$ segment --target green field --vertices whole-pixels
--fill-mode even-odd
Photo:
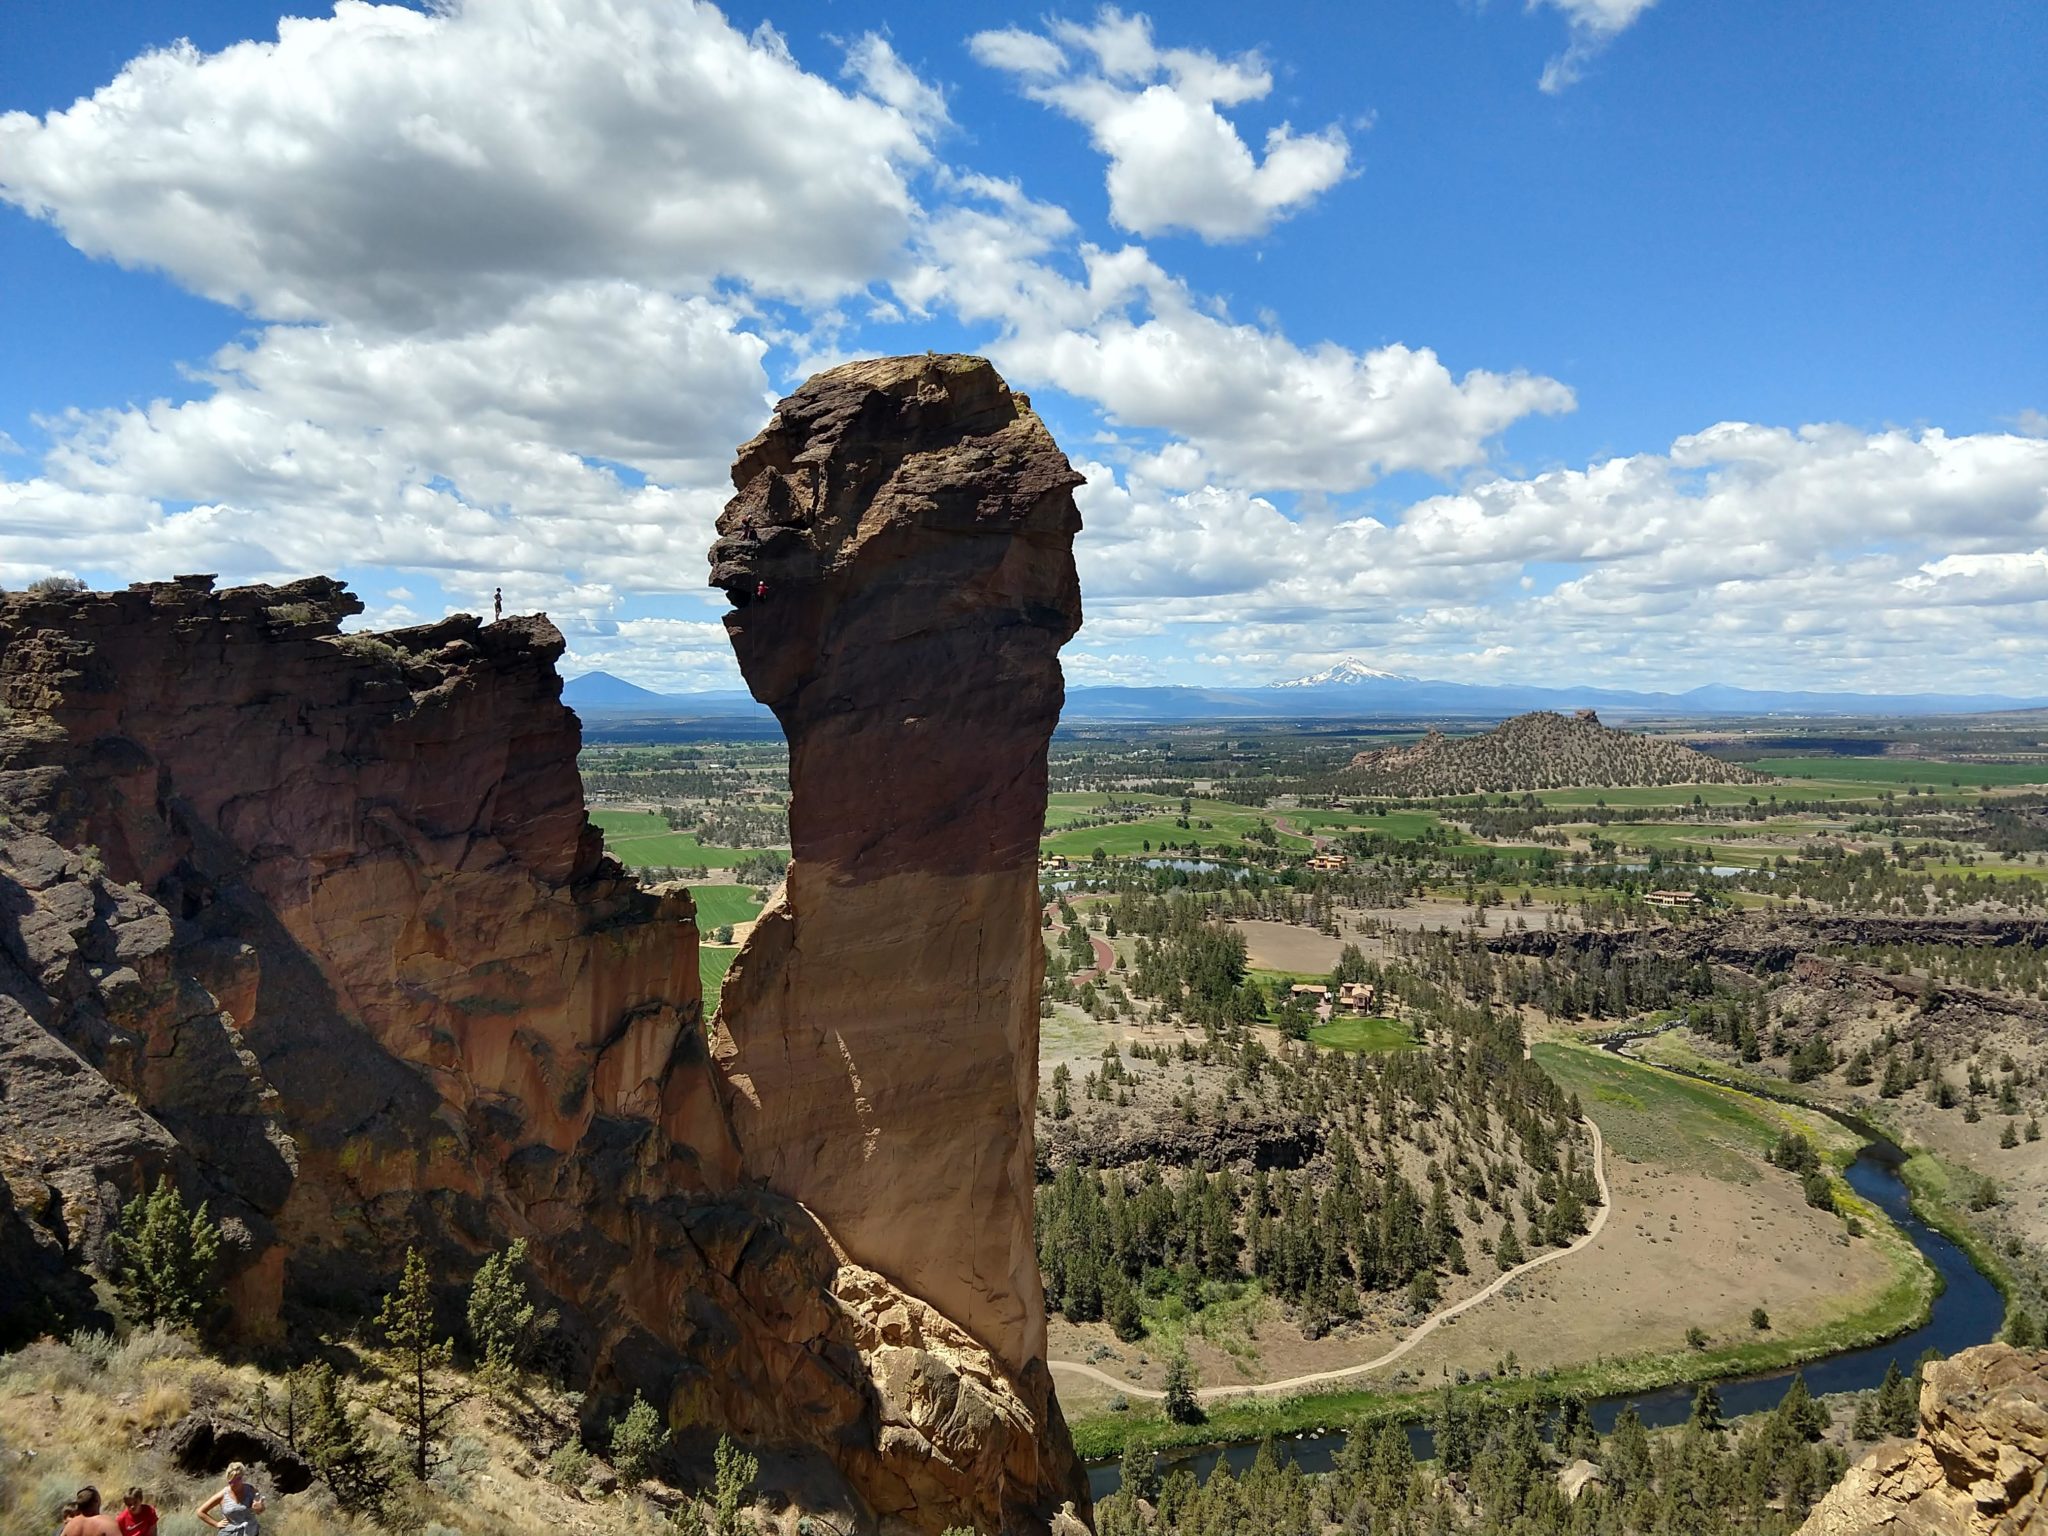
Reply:
[[[691,894],[696,903],[700,933],[722,925],[752,922],[759,914],[763,904],[754,899],[754,887],[721,884],[691,886]]]
[[[718,1004],[724,980],[738,951],[736,947],[700,945],[700,958],[699,965],[704,1011],[707,1020]]]
[[[1445,825],[1437,812],[1406,809],[1390,809],[1386,813],[1319,810],[1287,810],[1274,813],[1292,826],[1327,833],[1363,832],[1398,839],[1413,839]],[[1459,841],[1464,841],[1464,834],[1453,827],[1450,834]]]
[[[1406,1026],[1385,1017],[1341,1017],[1311,1028],[1309,1038],[1315,1044],[1326,1048],[1362,1052],[1386,1052],[1415,1048],[1415,1042]]]
[[[1272,826],[1274,815],[1222,802],[1199,800],[1192,802],[1187,829],[1176,825],[1179,803],[1158,797],[1124,796],[1123,801],[1159,805],[1161,814],[1143,820],[1094,826],[1067,827],[1077,813],[1100,807],[1105,796],[1064,794],[1051,797],[1047,813],[1047,830],[1042,842],[1042,852],[1087,859],[1098,846],[1113,858],[1145,854],[1147,842],[1155,853],[1166,844],[1198,842],[1205,850],[1242,841],[1262,823]],[[1279,848],[1305,852],[1313,846],[1309,839],[1282,833],[1276,837]]]
[[[693,835],[672,832],[660,816],[652,811],[592,810],[589,818],[604,832],[607,849],[630,869],[657,866],[731,868],[749,857],[767,852],[786,858],[789,850],[729,849],[702,846]]]
[[[1795,1123],[1823,1145],[1822,1135],[1831,1122],[1739,1093],[1696,1082],[1588,1047],[1558,1041],[1535,1044],[1532,1056],[1565,1090],[1577,1093],[1586,1112],[1597,1118],[1612,1150],[1629,1160],[1706,1174],[1725,1181],[1748,1183],[1760,1175],[1760,1160],[1788,1125]]]
[[[1886,757],[1770,757],[1744,760],[1746,765],[1780,777],[1881,785],[1914,783],[1952,794],[1957,785],[1966,790],[1985,785],[1998,786],[2048,784],[2048,763],[1958,763]]]

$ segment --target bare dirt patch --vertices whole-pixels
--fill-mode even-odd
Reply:
[[[1248,919],[1232,922],[1230,926],[1243,935],[1246,941],[1248,963],[1252,968],[1316,974],[1325,974],[1335,966],[1345,941],[1303,925]]]
[[[1528,1368],[1683,1349],[1687,1327],[1700,1326],[1714,1345],[1752,1340],[1751,1308],[1766,1307],[1773,1326],[1767,1337],[1788,1335],[1851,1312],[1886,1291],[1893,1275],[1883,1252],[1867,1239],[1841,1243],[1842,1221],[1807,1206],[1794,1180],[1785,1175],[1738,1183],[1623,1161],[1610,1148],[1609,1173],[1615,1209],[1600,1240],[1579,1254],[1530,1275],[1427,1340],[1402,1362],[1412,1378],[1431,1380],[1493,1368],[1510,1350]]]

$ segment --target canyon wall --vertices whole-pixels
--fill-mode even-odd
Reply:
[[[820,963],[785,968],[780,1016],[800,1030],[778,1047],[764,1018],[719,1032],[702,1017],[693,908],[683,889],[641,890],[605,853],[582,808],[577,718],[560,703],[561,635],[539,616],[343,636],[358,601],[331,580],[219,591],[203,576],[109,592],[0,596],[0,1339],[96,1320],[85,1270],[108,1259],[107,1232],[121,1202],[165,1172],[224,1221],[232,1326],[259,1337],[368,1306],[413,1245],[451,1287],[512,1236],[527,1238],[594,1422],[642,1390],[682,1429],[720,1430],[808,1457],[889,1530],[1038,1531],[1086,1490],[1042,1365],[1043,1314],[1029,1242],[1038,934],[1025,857],[1043,807],[1044,742],[1060,693],[1051,651],[1073,626],[1071,470],[983,364],[991,388],[964,396],[991,421],[1006,405],[1032,452],[1007,460],[1000,441],[949,459],[932,439],[898,445],[889,484],[920,476],[934,506],[982,506],[1006,476],[1029,515],[986,514],[976,558],[961,560],[937,521],[912,539],[876,538],[910,564],[862,567],[892,597],[863,598],[857,573],[777,589],[741,617],[785,619],[847,660],[945,629],[943,592],[971,591],[989,632],[958,627],[957,667],[987,685],[1016,687],[1017,727],[983,714],[979,795],[943,792],[924,814],[876,819],[866,789],[836,788],[824,732],[795,731],[800,861],[778,925]],[[908,712],[815,697],[795,719],[846,716],[849,775],[874,775],[891,760],[875,737],[919,728]],[[900,1021],[888,1053],[857,1029],[836,1063],[813,1047],[832,1033],[789,987],[861,987],[863,1028]],[[962,1245],[953,1258],[903,1262],[921,1207],[958,1186],[924,1241]],[[1064,582],[1038,619],[995,600],[1064,561]],[[849,421],[895,419],[886,371],[845,408]],[[989,937],[969,944],[957,923],[974,911]],[[970,753],[932,747],[928,754],[964,772]],[[746,965],[768,995],[765,942]],[[994,633],[1027,624],[1050,643]]]

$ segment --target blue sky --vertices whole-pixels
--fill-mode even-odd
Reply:
[[[112,583],[204,568],[240,580],[339,570],[386,624],[482,604],[494,584],[563,625],[572,659],[667,689],[734,684],[702,558],[732,449],[811,368],[869,351],[986,350],[1035,401],[1082,469],[1084,630],[1067,655],[1076,680],[1264,682],[1355,655],[1392,670],[1465,679],[2037,691],[2048,604],[2048,12],[2039,7],[1560,0],[1126,10],[755,4],[722,12],[660,0],[467,0],[436,9],[309,5],[280,33],[278,5],[15,2],[0,23],[0,584],[61,570]]]

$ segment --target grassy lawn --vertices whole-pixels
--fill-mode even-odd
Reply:
[[[1311,1028],[1309,1039],[1314,1043],[1327,1048],[1363,1052],[1385,1052],[1415,1048],[1415,1043],[1407,1027],[1394,1020],[1382,1017],[1340,1017]]]
[[[696,903],[700,932],[727,924],[739,924],[755,920],[763,905],[754,899],[754,887],[721,884],[692,886],[691,893]]]
[[[1253,967],[1246,970],[1246,977],[1258,985],[1271,996],[1277,996],[1294,983],[1327,984],[1329,977],[1329,972],[1286,971],[1268,968]]]
[[[627,867],[670,866],[696,866],[706,868],[729,868],[756,854],[769,851],[786,858],[789,850],[732,849],[705,847],[692,835],[673,832],[666,825],[661,816],[651,811],[599,810],[590,811],[590,819],[605,833],[606,847]]]
[[[738,951],[737,947],[701,945],[699,966],[704,1010],[707,1019],[718,1003],[724,980]]]

